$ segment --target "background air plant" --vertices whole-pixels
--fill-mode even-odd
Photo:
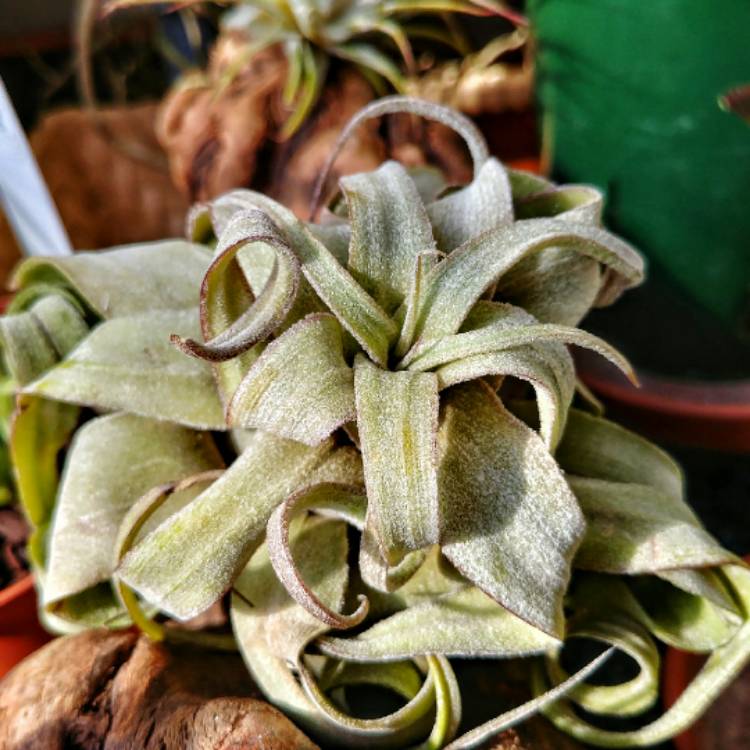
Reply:
[[[383,2],[339,0],[332,2],[309,0],[290,2],[257,2],[253,0],[233,0],[223,19],[224,28],[242,33],[246,41],[225,73],[224,83],[230,81],[252,57],[267,47],[280,44],[289,63],[283,98],[293,110],[282,131],[282,136],[291,136],[310,114],[324,85],[330,61],[338,58],[354,65],[382,90],[382,78],[399,93],[406,91],[406,78],[399,64],[394,62],[389,47],[397,50],[409,75],[417,72],[411,40],[419,38],[434,40],[466,52],[466,41],[450,18],[455,13],[483,16],[494,15],[506,17],[514,23],[525,25],[524,18],[497,0],[390,0]],[[112,9],[140,5],[156,4],[157,0],[115,0],[107,5]]]
[[[520,109],[531,101],[532,67],[524,19],[498,3],[440,1],[436,2],[360,2],[327,4],[231,2],[223,15],[220,30],[203,69],[186,72],[171,89],[161,105],[157,129],[159,141],[167,154],[173,183],[192,200],[209,200],[232,188],[254,186],[304,217],[314,180],[341,129],[354,113],[376,96],[394,90],[461,107],[474,114]],[[437,164],[451,182],[466,182],[470,170],[458,138],[438,123],[424,124],[413,118],[397,115],[379,129],[373,124],[358,131],[336,167],[339,174],[370,170],[389,156],[410,165]],[[501,20],[480,33],[497,36],[475,55],[462,23],[468,15],[503,15],[519,26],[514,32]],[[503,146],[510,153],[524,148],[513,137]],[[498,60],[507,53],[515,59]],[[521,63],[521,46],[527,51]]]
[[[47,616],[57,630],[134,621],[153,638],[201,639],[215,646],[237,645],[257,683],[271,701],[316,737],[348,747],[468,747],[540,710],[567,732],[600,746],[640,746],[666,739],[691,723],[745,664],[750,652],[750,577],[746,569],[708,534],[684,501],[681,472],[663,451],[594,413],[585,393],[575,409],[576,379],[568,344],[592,348],[633,376],[622,354],[576,326],[592,306],[609,304],[643,277],[642,259],[630,246],[600,227],[601,195],[587,186],[557,186],[536,176],[507,169],[490,157],[474,125],[453,110],[397,96],[369,106],[346,128],[329,168],[347,137],[366,119],[395,111],[423,115],[456,129],[467,142],[475,167],[472,181],[449,192],[433,172],[409,172],[395,162],[341,180],[341,194],[308,223],[262,194],[239,190],[195,208],[190,221],[192,241],[117,248],[104,254],[26,261],[17,274],[18,297],[1,327],[6,364],[20,391],[11,443],[21,496],[36,531],[31,544]],[[462,698],[448,659],[456,657],[515,658],[528,664],[536,698],[455,740]],[[658,695],[659,652],[655,641],[709,654],[706,666],[676,705],[656,721],[628,734],[597,729],[573,712],[574,704],[596,713],[630,716],[651,707]],[[389,688],[405,701],[401,710],[377,720],[348,715],[339,688],[364,682]],[[232,636],[165,628],[164,616],[187,621],[229,593]],[[582,683],[615,647],[632,657],[640,670],[634,679],[612,687]],[[563,643],[576,637],[601,641],[611,649],[570,677],[559,662]],[[74,432],[61,481],[56,477],[57,455]],[[82,407],[95,412],[81,427]]]

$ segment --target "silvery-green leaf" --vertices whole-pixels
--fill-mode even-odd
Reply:
[[[567,473],[615,482],[645,484],[673,497],[681,498],[683,493],[681,471],[672,458],[651,442],[611,421],[574,409],[569,414],[566,431],[556,453],[557,461]]]
[[[601,267],[598,261],[565,248],[550,247],[538,253],[533,254],[522,260],[501,277],[496,287],[495,298],[510,302],[525,309],[541,322],[572,326],[577,326],[595,304],[603,282]]]
[[[113,551],[120,524],[128,509],[148,490],[156,485],[220,466],[221,460],[209,436],[171,424],[124,414],[117,414],[92,420],[79,430],[68,454],[50,534],[49,557],[44,587],[44,605],[54,609],[59,602],[110,578],[115,566]]]
[[[247,190],[236,190],[212,203],[210,210],[216,233],[223,231],[231,218],[237,211],[249,209],[261,210],[268,214],[287,239],[300,261],[303,273],[317,294],[348,332],[349,331],[374,360],[382,364],[387,362],[388,349],[398,332],[394,322],[368,293],[362,289],[326,246],[289,210],[264,195]]]
[[[514,204],[530,196],[553,189],[556,184],[538,174],[508,167],[507,172],[513,195]]]
[[[735,613],[713,604],[708,598],[689,594],[653,576],[627,578],[609,575],[577,572],[569,594],[569,605],[577,618],[582,613],[589,617],[593,612],[598,618],[616,616],[631,619],[647,628],[656,638],[675,648],[688,651],[709,652],[729,641],[737,631],[740,624]]]
[[[26,385],[61,360],[88,332],[88,326],[79,307],[63,295],[49,295],[38,299],[28,310],[0,317],[0,348],[5,368],[17,385]]]
[[[400,660],[427,653],[438,653],[453,657],[497,657],[524,656],[543,652],[559,643],[556,639],[521,620],[475,587],[464,587],[457,591],[426,599],[376,623],[362,633],[349,638],[327,636],[316,641],[324,654],[347,660],[369,662]]]
[[[298,290],[300,278],[299,261],[283,236],[267,215],[260,211],[252,209],[234,215],[219,238],[216,254],[204,277],[201,288],[201,324],[204,342],[175,336],[174,341],[186,353],[212,361],[224,361],[240,355],[275,331],[290,311]],[[226,318],[235,300],[237,282],[224,277],[237,270],[235,260],[240,250],[260,252],[269,248],[274,251],[274,262],[262,289],[255,300],[235,320],[225,321],[227,326],[217,332],[219,320]]]
[[[660,571],[655,574],[660,578],[685,592],[707,599],[717,606],[739,618],[741,613],[718,569],[711,568],[697,569],[686,568]]]
[[[603,572],[629,574],[650,573],[662,570],[719,565],[733,560],[733,555],[722,548],[702,526],[688,506],[678,497],[661,492],[647,485],[618,483],[569,475],[568,481],[579,502],[587,521],[587,530],[576,557],[575,567]]]
[[[329,441],[312,448],[259,431],[253,440],[221,477],[189,505],[171,517],[127,554],[118,571],[118,576],[147,600],[178,619],[186,620],[205,610],[228,589],[262,540],[267,522],[275,507],[301,486],[308,483],[308,475],[325,457],[332,447]]]
[[[368,522],[388,564],[396,564],[407,551],[417,550],[437,542],[439,531],[438,502],[435,441],[438,413],[437,377],[430,373],[391,372],[378,368],[359,354],[355,360],[354,375],[357,418],[368,498]]]
[[[603,197],[601,192],[592,186],[582,185],[562,185],[548,187],[532,194],[516,199],[514,206],[516,220],[546,217],[555,217],[574,222],[590,223],[596,225],[600,225],[603,206]]]
[[[416,259],[412,271],[411,282],[405,302],[396,313],[395,319],[401,323],[401,331],[393,353],[400,358],[406,355],[413,343],[416,324],[421,304],[422,297],[425,291],[425,281],[429,273],[437,264],[443,256],[440,252],[429,252],[419,254]]]
[[[367,523],[362,530],[359,559],[359,572],[363,582],[376,591],[383,593],[393,592],[401,588],[417,572],[424,562],[426,554],[425,550],[415,550],[407,553],[400,559],[393,562],[389,562],[378,540],[374,524],[371,519],[366,519]]]
[[[82,252],[66,257],[35,257],[24,261],[14,276],[13,287],[22,289],[36,283],[50,283],[72,291],[98,316],[105,318],[136,314],[150,310],[195,308],[198,301],[201,280],[210,261],[210,251],[205,247],[180,240],[168,240],[159,242],[120,246],[103,252]]]
[[[330,223],[306,223],[305,225],[314,237],[325,245],[340,264],[345,267],[348,263],[349,247],[351,237],[351,228],[349,223],[331,218]]]
[[[326,626],[293,601],[275,576],[266,547],[262,546],[254,555],[236,581],[231,603],[231,621],[244,659],[256,683],[272,703],[305,728],[316,728],[319,722],[318,712],[299,686],[288,664],[297,662],[306,644],[327,630]],[[318,595],[328,607],[335,609],[342,607],[347,583],[346,552],[346,525],[339,522],[320,521],[298,525],[292,532],[292,549],[301,573],[309,581],[314,581]],[[316,554],[326,549],[327,555]]]
[[[233,426],[266,430],[280,436],[313,445],[318,443],[355,416],[353,372],[344,359],[341,327],[335,317],[329,314],[313,314],[296,324],[268,346],[244,377],[228,406],[228,422]]]
[[[742,614],[726,608],[725,604],[717,605],[707,597],[689,593],[653,576],[643,576],[628,581],[629,587],[646,616],[643,621],[658,638],[675,648],[692,652],[707,653],[728,642],[736,633],[742,621]]]
[[[53,615],[52,624],[52,631],[61,634],[66,633],[66,626],[73,625],[81,629],[101,627],[118,628],[123,628],[131,625],[131,620],[116,596],[109,581],[95,585],[68,597],[56,603],[53,611],[48,609],[45,613]],[[44,592],[43,584],[40,591]]]
[[[546,706],[542,711],[561,730],[584,742],[610,748],[645,747],[665,741],[685,730],[702,715],[724,689],[732,682],[745,666],[750,658],[750,620],[746,619],[730,641],[713,651],[699,673],[670,708],[656,720],[638,729],[623,732],[601,729],[590,724],[575,713],[568,702],[562,701]],[[750,604],[750,571],[738,566],[726,566],[725,572],[740,600],[746,615]],[[538,672],[535,684],[535,691],[543,691],[548,687],[542,675]]]
[[[434,699],[431,682],[419,692],[412,707],[400,721],[362,721],[342,714],[336,719],[321,711],[309,694],[309,689],[315,690],[317,699],[328,701],[302,662],[302,651],[311,640],[328,630],[326,626],[293,601],[275,576],[265,544],[255,554],[236,582],[231,607],[232,624],[244,659],[255,681],[270,701],[308,731],[330,742],[348,747],[403,747],[415,734],[410,724],[428,714]],[[335,611],[342,607],[347,583],[347,553],[346,526],[342,522],[310,518],[306,522],[292,524],[291,548],[301,574],[314,588],[327,607]],[[306,671],[308,693],[301,688],[290,665]]]
[[[510,224],[513,219],[513,209],[510,184],[505,169],[497,159],[489,158],[481,167],[469,185],[442,198],[427,206],[427,210],[438,246],[443,252],[449,252],[484,233],[496,227]]]
[[[547,633],[559,637],[563,631],[562,601],[569,581],[571,562],[584,530],[583,516],[560,470],[541,439],[524,424],[507,412],[495,394],[484,383],[457,386],[443,397],[443,415],[438,437],[440,453],[439,477],[442,551],[459,571],[482,590],[522,619]]]
[[[546,444],[552,449],[556,446],[566,422],[568,410],[574,394],[574,368],[571,356],[564,347],[548,344],[472,356],[444,365],[437,370],[438,382],[441,390],[453,385],[486,377],[490,375],[511,376],[530,383],[535,391],[541,434]]]
[[[388,312],[395,310],[404,300],[409,291],[415,262],[419,255],[435,249],[430,223],[414,183],[400,163],[389,161],[374,171],[349,176],[341,179],[340,183],[348,204],[351,227],[351,240],[348,265],[350,271],[364,289]]]
[[[615,349],[598,337],[580,329],[550,324],[540,324],[522,311],[510,305],[480,301],[469,314],[459,333],[443,337],[433,342],[422,341],[413,348],[398,366],[414,371],[430,370],[452,361],[481,354],[540,343],[572,344],[595,351],[614,364],[627,375],[634,377],[632,368],[625,358]]]
[[[44,568],[47,552],[47,534],[58,490],[60,454],[69,441],[78,423],[80,412],[78,407],[23,394],[18,396],[16,411],[13,418],[10,448],[19,500],[33,528],[28,544],[29,555],[32,563],[38,568]]]
[[[447,185],[445,176],[439,168],[426,165],[413,166],[407,170],[417,189],[418,194],[424,204],[430,203],[436,200],[441,193],[446,189]]]
[[[585,224],[574,223],[559,219],[531,219],[495,228],[465,243],[434,268],[429,277],[416,328],[417,338],[428,340],[456,333],[471,309],[485,290],[497,281],[517,263],[526,257],[547,247],[567,247],[610,267],[630,285],[640,283],[643,273],[643,260],[630,245],[604,230]]]
[[[24,392],[106,411],[122,411],[197,428],[211,430],[225,430],[223,410],[217,392],[210,366],[202,361],[185,356],[169,343],[170,334],[194,335],[198,330],[197,312],[192,310],[165,311],[158,310],[136,315],[120,317],[105,321],[95,328],[64,360],[26,388]]]

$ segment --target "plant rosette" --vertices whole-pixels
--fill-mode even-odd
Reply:
[[[352,747],[469,748],[538,711],[577,739],[608,748],[658,744],[688,727],[742,668],[750,654],[750,571],[710,536],[685,501],[681,471],[664,451],[597,414],[595,401],[578,382],[568,344],[589,348],[632,374],[622,354],[576,326],[592,306],[609,304],[643,277],[643,263],[636,250],[600,226],[602,195],[586,186],[557,186],[536,175],[506,169],[492,157],[474,124],[456,112],[423,101],[394,96],[367,107],[346,128],[319,179],[320,186],[348,136],[367,119],[398,111],[428,117],[454,129],[467,141],[475,172],[468,185],[449,191],[432,172],[410,172],[396,162],[340,180],[340,195],[307,223],[264,195],[241,189],[194,208],[188,238],[59,259],[30,258],[16,272],[17,297],[0,325],[6,363],[19,391],[11,445],[22,503],[35,528],[29,544],[49,625],[59,629],[139,626],[150,638],[192,640],[240,650],[252,677],[271,703],[322,742]],[[534,698],[459,737],[461,697],[451,658],[513,658],[529,668]],[[659,642],[708,655],[706,664],[674,706],[652,723],[625,733],[597,729],[574,710],[617,716],[636,716],[658,701]],[[349,711],[346,688],[363,684],[385,687],[403,700],[399,710],[378,718],[362,718]],[[637,676],[617,686],[585,682],[617,649],[635,661]],[[229,606],[231,632],[186,631],[164,623],[190,620],[221,600]],[[571,675],[563,667],[564,644],[579,638],[601,642],[605,652]]]

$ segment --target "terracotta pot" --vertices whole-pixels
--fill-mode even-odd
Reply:
[[[0,592],[0,679],[24,658],[50,640],[52,636],[42,629],[38,619],[36,594],[32,575],[28,575]]]
[[[639,372],[640,388],[635,387],[610,365],[587,352],[577,352],[579,374],[586,384],[607,402],[608,411],[615,420],[619,419],[651,437],[679,445],[696,446],[704,449],[745,453],[750,452],[750,380],[724,381],[698,381],[680,380]]]

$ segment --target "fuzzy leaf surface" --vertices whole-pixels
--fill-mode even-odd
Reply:
[[[697,568],[723,564],[732,560],[733,556],[721,547],[702,526],[692,511],[681,499],[656,490],[646,485],[617,483],[600,480],[569,476],[568,481],[580,504],[587,521],[587,531],[575,560],[576,567],[603,572],[629,574],[647,573],[678,568]]]
[[[194,308],[198,303],[201,280],[210,261],[210,251],[203,246],[179,240],[168,240],[159,242],[120,246],[105,252],[80,252],[68,257],[42,258],[30,258],[20,266],[13,279],[14,287],[22,289],[37,283],[49,283],[70,290],[102,319],[141,313],[149,310]]]
[[[557,645],[557,640],[524,622],[475,587],[465,587],[458,591],[427,599],[376,623],[359,635],[349,638],[327,637],[317,642],[323,653],[346,660],[372,662],[405,659],[428,653],[439,653],[451,657],[494,657],[499,658],[541,653]]]
[[[586,224],[576,224],[558,219],[530,219],[494,229],[466,242],[435,267],[429,277],[416,330],[417,338],[428,340],[456,333],[471,309],[485,290],[522,259],[547,247],[567,247],[610,267],[630,284],[640,283],[643,273],[643,260],[629,245],[608,232]]]
[[[217,392],[210,366],[204,362],[186,356],[171,345],[169,339],[172,333],[191,335],[198,332],[197,313],[192,310],[169,311],[155,310],[144,314],[114,318],[99,325],[63,361],[26,388],[27,393],[105,411],[122,411],[206,430],[225,430],[223,410]]]
[[[443,416],[438,437],[440,453],[439,477],[442,551],[459,571],[479,588],[526,622],[555,637],[560,637],[563,631],[562,600],[568,585],[572,560],[584,531],[583,515],[559,468],[541,439],[524,424],[511,415],[487,386],[478,383],[456,387],[443,398]]]
[[[263,429],[283,437],[313,445],[322,441],[336,429],[355,417],[353,372],[344,359],[341,327],[335,317],[329,314],[314,314],[302,320],[269,345],[248,372],[238,387],[228,409],[228,421],[232,426]]]
[[[79,430],[68,455],[50,535],[49,561],[44,588],[45,606],[54,608],[57,602],[109,579],[113,572],[115,562],[113,552],[120,523],[130,507],[148,490],[155,486],[220,466],[221,459],[208,436],[175,425],[126,414],[117,414],[92,420]]]
[[[437,542],[439,533],[437,470],[435,439],[438,417],[437,377],[431,373],[389,372],[375,366],[359,354],[355,362],[355,387],[357,418],[368,498],[368,522],[388,563],[395,565],[407,551],[417,550]]]
[[[436,249],[430,223],[415,184],[403,167],[395,162],[387,162],[375,171],[348,176],[341,180],[341,186],[347,201],[352,230],[349,258],[349,270],[362,286],[386,311],[391,312],[403,302],[409,291],[415,262],[419,254]]]
[[[313,448],[264,433],[257,433],[254,439],[222,476],[189,505],[171,517],[125,556],[118,572],[123,581],[165,612],[184,620],[204,611],[228,589],[262,540],[267,522],[275,507],[300,486],[307,483],[309,474],[331,449],[329,441]]]
[[[469,185],[430,204],[427,210],[438,246],[444,252],[449,252],[495,227],[507,225],[513,221],[513,207],[510,183],[506,171],[500,162],[493,157],[484,162],[475,178]]]

